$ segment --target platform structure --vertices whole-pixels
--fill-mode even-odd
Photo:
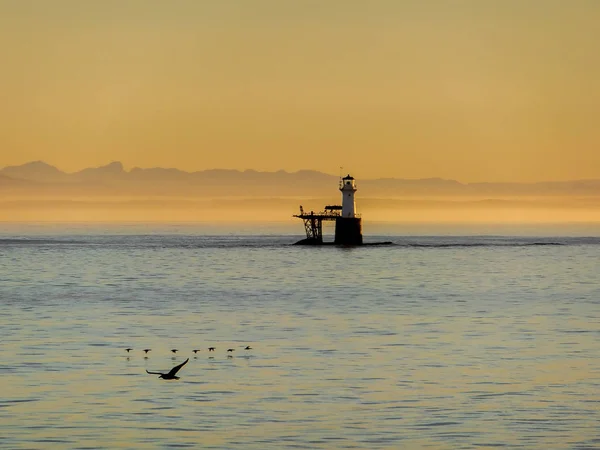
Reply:
[[[306,212],[304,211],[302,206],[300,206],[300,214],[292,216],[303,220],[306,234],[306,239],[297,244],[318,245],[323,244],[323,234],[322,227],[323,221],[335,221],[341,216],[342,206],[334,205],[329,205],[324,208],[324,211],[315,213],[314,211]]]

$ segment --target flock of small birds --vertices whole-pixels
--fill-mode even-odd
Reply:
[[[216,348],[217,347],[208,347],[208,351],[211,352],[215,352]],[[143,352],[147,355],[153,349],[143,349]],[[135,349],[132,348],[125,348],[125,352],[129,353]],[[228,348],[226,352],[231,353],[235,351],[235,349],[233,348]],[[194,349],[191,351],[195,354],[196,354],[202,350],[200,349]],[[252,350],[252,346],[247,346],[243,348],[245,349],[243,350]],[[180,350],[177,349],[171,349],[171,352],[175,354]]]
[[[184,362],[172,368],[169,372],[165,373],[159,372],[151,372],[146,370],[147,373],[152,374],[159,375],[159,379],[160,378],[168,380],[179,379],[176,374],[184,365],[188,363],[189,359],[188,357]],[[232,358],[232,353],[236,350],[233,348],[228,348],[227,350],[228,358]],[[142,350],[146,355],[143,359],[148,359],[148,353],[152,351],[152,349],[147,348]],[[208,347],[208,352],[216,352],[216,347]],[[125,348],[125,350],[128,354],[134,350],[133,348]],[[193,349],[192,351],[195,355],[202,350],[200,349]],[[252,350],[253,348],[249,345],[244,347],[244,350]],[[179,350],[177,349],[171,349],[172,354],[176,354]]]

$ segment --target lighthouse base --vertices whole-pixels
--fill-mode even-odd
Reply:
[[[351,218],[337,217],[335,222],[335,237],[334,244],[341,245],[363,245],[362,228],[362,222],[361,218]]]

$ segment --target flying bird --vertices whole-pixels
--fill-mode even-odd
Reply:
[[[151,372],[147,370],[145,371],[149,374],[155,374],[160,376],[158,377],[167,380],[180,379],[176,375],[179,370],[189,361],[189,357],[187,360],[182,363],[172,368],[168,373],[152,372]]]
[[[214,352],[215,351],[215,347],[210,347],[207,349],[211,352]]]
[[[198,349],[194,349],[193,351],[195,354],[201,350]]]
[[[174,353],[175,353],[179,350],[177,349],[172,349],[171,351]]]
[[[125,350],[129,353],[129,352],[134,349],[130,348],[126,348]]]
[[[143,351],[147,354],[150,350],[151,352],[151,349],[144,349]]]
[[[245,350],[250,350],[253,348],[249,346],[247,346],[246,345]]]
[[[236,350],[232,348],[231,348],[230,348],[226,351],[228,352],[232,352]]]

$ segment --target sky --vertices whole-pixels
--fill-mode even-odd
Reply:
[[[600,0],[366,0],[242,0],[216,1],[186,0],[0,0],[0,167],[41,159],[68,172],[121,160],[127,167],[175,167],[190,171],[216,168],[295,171],[310,168],[337,175],[340,167],[359,178],[449,178],[464,181],[531,181],[600,178]]]

